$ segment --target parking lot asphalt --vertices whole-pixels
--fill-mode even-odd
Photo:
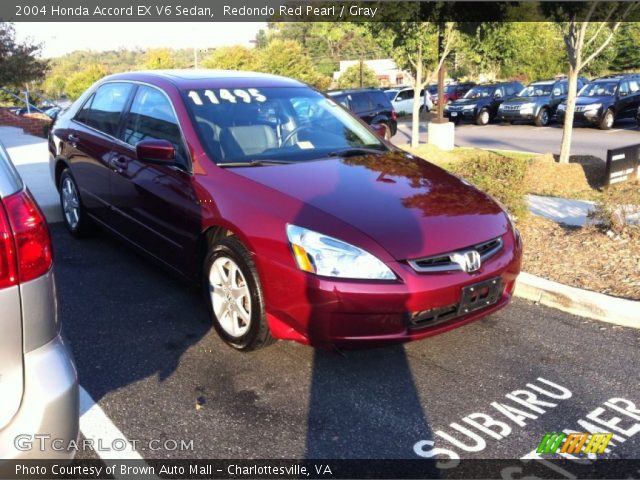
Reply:
[[[562,126],[554,122],[549,127],[537,127],[533,125],[523,124],[510,125],[505,123],[494,123],[484,126],[478,126],[472,123],[462,123],[455,128],[455,145],[462,147],[531,151],[531,152],[559,154],[562,135]],[[590,127],[582,127],[576,126],[573,130],[571,155],[594,155],[606,161],[606,150],[640,143],[640,129],[633,120],[624,120],[617,123],[613,129],[605,131]],[[411,136],[411,126],[410,119],[402,119],[398,125],[398,131],[392,139],[393,143],[399,145],[409,143]],[[427,142],[427,124],[425,120],[420,126],[421,141]]]
[[[72,238],[60,223],[52,226],[61,323],[75,358],[81,384],[128,441],[135,441],[142,458],[422,458],[430,449],[431,442],[464,458],[519,458],[535,450],[546,432],[568,429],[580,431],[611,431],[616,435],[607,455],[614,458],[640,458],[640,331],[587,320],[520,300],[488,318],[430,339],[401,346],[338,353],[282,342],[253,353],[239,353],[224,345],[213,332],[200,293],[102,232],[83,241]],[[77,458],[96,458],[92,452],[80,452]],[[174,448],[180,442],[192,443],[189,448]]]

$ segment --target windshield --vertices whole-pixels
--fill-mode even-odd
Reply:
[[[618,81],[613,81],[609,82],[596,82],[588,84],[582,88],[583,89],[579,92],[579,96],[589,97],[602,96],[614,96],[618,85]]]
[[[491,96],[495,88],[496,87],[490,86],[478,86],[480,87],[475,87],[468,91],[464,96],[464,98],[469,99],[473,99],[489,97]]]
[[[255,165],[262,161],[296,162],[326,157],[334,152],[350,148],[368,148],[387,150],[374,133],[360,123],[334,101],[307,87],[268,87],[264,88],[202,89],[184,91],[185,100],[201,140],[211,157],[218,165],[243,163],[249,165]]]
[[[522,90],[519,94],[520,97],[528,97],[549,96],[552,94],[553,84],[531,84]]]

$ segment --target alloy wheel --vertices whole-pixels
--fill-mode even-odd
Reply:
[[[246,334],[250,327],[251,321],[251,297],[250,290],[244,275],[235,261],[228,257],[220,256],[212,263],[209,274],[209,289],[214,313],[220,325],[228,335],[238,338]]]
[[[72,230],[76,229],[79,223],[80,217],[80,207],[79,196],[75,185],[72,179],[68,176],[64,178],[62,185],[61,194],[62,206],[66,222]]]

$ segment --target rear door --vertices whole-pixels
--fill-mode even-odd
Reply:
[[[123,112],[134,87],[127,83],[108,83],[103,85],[87,100],[70,125],[69,129],[63,134],[66,154],[73,175],[78,185],[83,205],[101,221],[109,223],[111,219],[109,200],[109,175],[111,158]]]
[[[23,349],[22,326],[19,287],[15,285],[8,286],[11,282],[7,279],[10,275],[9,268],[9,254],[13,247],[13,237],[2,201],[3,198],[16,192],[21,188],[21,184],[14,169],[10,165],[4,148],[0,144],[0,430],[7,425],[19,409],[23,393]]]
[[[618,88],[618,98],[616,110],[617,110],[616,115],[617,118],[626,118],[631,116],[635,112],[635,108],[632,108],[635,104],[628,80],[622,80]]]
[[[121,143],[115,148],[110,175],[111,202],[114,209],[114,220],[118,231],[134,243],[170,266],[180,271],[185,271],[185,261],[192,258],[192,254],[185,256],[185,248],[193,247],[200,229],[198,200],[193,189],[189,155],[172,104],[163,91],[147,85],[139,85],[124,120],[120,136]],[[178,166],[156,164],[137,159],[135,147],[138,142],[149,139],[165,139],[174,144]]]

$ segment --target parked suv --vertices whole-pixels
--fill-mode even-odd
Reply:
[[[385,95],[389,98],[394,109],[398,115],[404,115],[413,113],[414,93],[414,88],[405,88],[403,89],[389,89],[384,91]],[[433,108],[433,102],[430,93],[424,89],[420,92],[420,112],[425,111],[430,112]]]
[[[501,103],[516,96],[523,89],[523,85],[519,82],[501,82],[499,83],[483,84],[477,85],[472,88],[465,94],[463,98],[451,102],[445,106],[444,115],[456,124],[463,120],[471,120],[480,125],[486,125],[497,116],[499,107]]]
[[[361,119],[369,125],[385,125],[384,139],[389,139],[397,133],[397,113],[383,90],[373,89],[356,89],[331,91],[327,94],[357,115]]]
[[[52,264],[52,250],[48,227],[41,211],[11,163],[4,148],[0,144],[0,459],[25,459],[48,458],[63,460],[72,458],[73,452],[62,447],[77,439],[79,416],[79,397],[76,371],[67,348],[61,339],[56,307],[56,297]],[[43,435],[42,444],[36,435]],[[58,438],[59,446],[51,443]]]
[[[640,75],[615,75],[599,78],[584,86],[580,91],[576,100],[574,123],[596,126],[604,130],[610,129],[618,119],[633,118],[640,104]],[[558,121],[563,122],[566,109],[566,101],[558,106],[557,115]]]
[[[123,73],[101,79],[59,116],[49,135],[51,173],[60,192],[66,228],[77,237],[94,221],[173,271],[201,284],[213,326],[225,342],[237,349],[250,350],[269,344],[275,337],[313,345],[376,345],[420,339],[455,328],[494,312],[509,303],[520,267],[522,244],[516,228],[500,205],[468,183],[381,140],[350,112],[298,80],[249,72],[183,70]],[[344,94],[351,103],[359,92]]]
[[[505,101],[499,106],[497,118],[498,120],[510,122],[521,121],[533,122],[537,126],[547,126],[555,115],[558,105],[566,99],[568,91],[568,81],[564,79],[560,80],[547,80],[534,82],[530,84],[519,93],[517,97]],[[583,84],[581,80],[578,81],[578,89],[582,88]]]

